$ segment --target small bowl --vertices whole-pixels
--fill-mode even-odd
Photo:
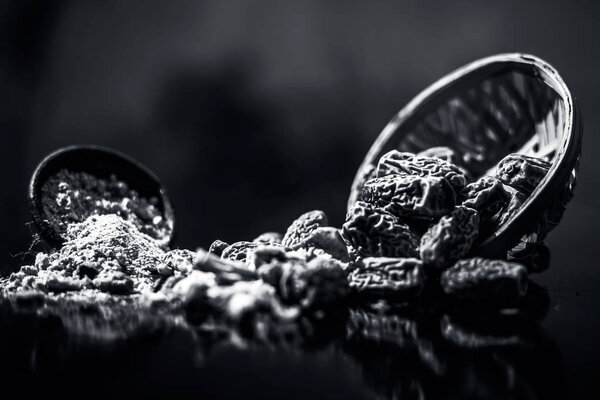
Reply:
[[[45,218],[41,200],[41,188],[48,178],[65,169],[76,172],[85,172],[101,178],[109,178],[112,173],[145,198],[156,197],[158,201],[157,207],[162,213],[169,227],[169,236],[157,242],[162,246],[168,246],[174,239],[174,212],[165,189],[154,173],[137,161],[117,151],[96,145],[75,145],[58,149],[43,159],[38,165],[31,178],[28,192],[30,210],[35,224],[42,238],[51,246],[58,247],[66,240],[57,229]]]
[[[576,179],[583,132],[578,107],[566,85],[556,70],[543,60],[531,55],[511,53],[497,55],[477,60],[450,73],[427,88],[406,105],[385,127],[368,152],[355,177],[348,202],[349,209],[358,198],[361,188],[383,154],[395,149],[402,151],[417,153],[431,147],[444,146],[452,148],[462,159],[462,164],[474,179],[487,175],[494,175],[498,162],[510,153],[520,153],[543,158],[552,163],[550,170],[519,210],[507,221],[486,237],[480,239],[472,253],[490,256],[505,256],[507,251],[523,251],[532,244],[541,241],[551,229],[557,225],[568,202],[572,197]]]

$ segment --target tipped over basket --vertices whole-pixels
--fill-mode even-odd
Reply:
[[[348,208],[358,200],[361,188],[376,166],[380,156],[392,150],[416,153],[432,147],[443,146],[451,148],[461,158],[461,164],[474,179],[495,173],[497,163],[510,153],[520,153],[542,158],[552,163],[548,173],[516,213],[486,237],[481,239],[473,253],[505,257],[507,250],[520,251],[543,239],[549,231],[557,225],[573,193],[581,150],[582,132],[579,110],[569,90],[556,70],[543,60],[534,56],[516,53],[491,56],[468,64],[445,76],[427,88],[406,105],[387,125],[373,144],[358,170],[352,185]]]

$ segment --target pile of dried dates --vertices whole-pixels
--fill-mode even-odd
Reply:
[[[528,291],[528,274],[545,268],[534,262],[519,262],[469,256],[477,243],[511,218],[548,172],[551,164],[545,160],[519,154],[510,154],[498,164],[495,176],[485,176],[472,181],[467,171],[455,162],[451,148],[434,148],[418,154],[391,151],[382,156],[361,189],[360,199],[349,210],[341,230],[331,227],[324,212],[316,210],[303,214],[290,225],[285,234],[265,233],[253,240],[228,244],[218,240],[212,244],[208,253],[196,258],[194,268],[216,274],[221,281],[245,281],[260,280],[273,286],[282,304],[295,304],[308,309],[322,308],[349,298],[352,302],[409,302],[433,292],[457,301],[481,301],[502,307],[516,304]]]

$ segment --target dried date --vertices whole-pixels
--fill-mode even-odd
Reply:
[[[425,275],[422,261],[415,258],[400,258],[370,257],[362,260],[359,267],[350,273],[348,278],[351,292],[354,296],[361,298],[372,299],[390,298],[395,299],[407,299],[415,296],[421,291],[425,284]]]
[[[510,195],[499,180],[494,177],[488,176],[483,176],[476,181],[466,186],[463,195],[464,200],[461,205],[474,209],[479,213],[480,221],[480,232],[489,231],[497,222],[500,211],[508,205],[510,201]]]
[[[209,252],[199,249],[196,253],[193,262],[193,268],[200,271],[214,273],[219,283],[230,283],[243,280],[253,280],[258,279],[257,274],[242,263],[227,259],[219,258]]]
[[[296,257],[291,256],[291,252],[287,252],[284,248],[280,246],[266,245],[260,245],[250,254],[247,260],[249,265],[255,269],[258,270],[259,267],[265,264],[268,264],[274,261],[282,262],[290,260]]]
[[[411,153],[401,152],[396,150],[392,150],[381,157],[377,165],[376,176],[379,177],[398,174],[403,175],[411,175],[423,177],[440,177],[447,180],[456,192],[460,192],[466,185],[466,178],[463,172],[459,167],[440,158],[427,157],[415,155]]]
[[[248,252],[254,249],[261,244],[258,243],[245,241],[240,241],[232,244],[227,247],[222,251],[221,258],[237,261],[245,263],[247,260]]]
[[[217,239],[211,244],[209,248],[209,252],[218,256],[221,256],[224,250],[228,247],[229,247],[229,244],[223,241]]]
[[[532,193],[547,173],[551,166],[551,163],[539,158],[514,153],[505,157],[498,165],[496,175],[501,182],[518,190],[528,195]]]
[[[303,214],[292,223],[287,230],[281,242],[284,247],[292,247],[308,237],[316,228],[320,227],[327,226],[328,222],[328,218],[324,212],[319,210],[313,210]]]
[[[361,256],[408,257],[417,256],[418,237],[411,232],[410,228],[396,217],[367,203],[358,201],[349,211],[342,229],[344,237],[357,252]]]
[[[294,250],[302,248],[313,248],[320,249],[329,254],[333,257],[343,262],[348,262],[350,258],[347,247],[338,229],[330,227],[318,227],[309,236],[294,246],[290,248]]]
[[[424,177],[401,175],[388,175],[367,181],[364,185],[362,191],[362,200],[398,217],[407,217],[419,219],[432,219],[445,214],[452,210],[456,202],[456,196],[452,187],[445,178],[437,177]]]
[[[444,293],[460,299],[481,300],[489,300],[495,302],[511,302],[517,300],[526,294],[528,283],[527,271],[523,265],[517,263],[500,260],[493,260],[476,257],[459,261],[441,274],[440,283]]]
[[[420,252],[421,258],[426,264],[439,268],[445,268],[468,253],[478,234],[479,217],[477,211],[464,206],[457,206],[452,212],[444,216],[435,224],[428,229],[421,239],[420,246]]]
[[[506,204],[499,216],[499,220],[498,225],[500,226],[508,222],[518,211],[528,198],[529,197],[525,194],[515,190],[510,193],[510,200],[507,205]]]

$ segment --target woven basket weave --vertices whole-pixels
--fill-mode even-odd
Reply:
[[[358,199],[360,189],[382,155],[393,149],[415,153],[437,145],[451,147],[462,159],[462,164],[475,179],[484,175],[493,175],[498,162],[506,155],[515,152],[544,158],[552,163],[550,171],[517,213],[487,237],[482,239],[473,252],[479,254],[504,256],[507,250],[520,251],[541,240],[559,222],[568,201],[572,198],[581,150],[582,130],[578,108],[565,84],[555,69],[544,61],[534,56],[515,53],[497,55],[475,61],[445,76],[427,88],[406,105],[387,125],[373,144],[358,170],[351,189],[348,208]]]

